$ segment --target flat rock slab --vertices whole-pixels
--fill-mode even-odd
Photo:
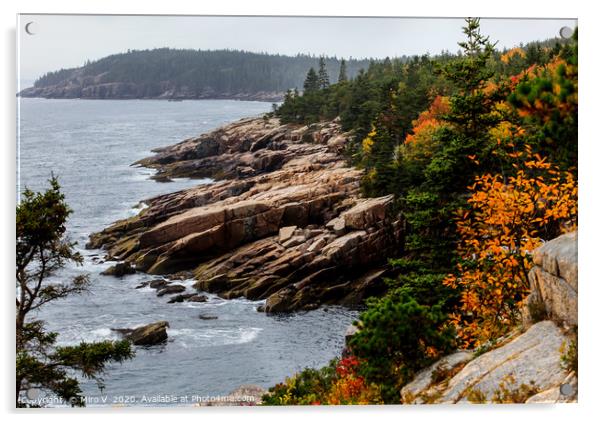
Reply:
[[[294,233],[297,228],[297,226],[286,226],[288,227],[283,227],[279,229],[279,242],[282,243],[286,242],[288,240],[292,237]]]
[[[516,380],[516,384],[508,387],[517,388],[522,384],[528,385],[533,382],[541,392],[558,385],[566,378],[567,374],[561,367],[561,347],[569,342],[560,329],[552,321],[543,321],[534,325],[524,333],[505,345],[481,355],[470,362],[456,375],[450,380],[447,388],[437,402],[448,403],[467,402],[467,396],[471,389],[483,393],[488,401],[510,374]]]
[[[403,387],[401,391],[401,396],[404,403],[412,403],[417,404],[422,402],[419,397],[420,393],[426,392],[432,383],[433,373],[439,369],[449,370],[460,364],[470,361],[474,356],[472,352],[466,351],[459,351],[440,359],[429,367],[419,372],[412,381]]]

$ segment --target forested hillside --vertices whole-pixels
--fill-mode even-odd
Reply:
[[[306,73],[309,68],[318,64],[318,57],[300,54],[294,57],[280,55],[262,54],[231,50],[201,51],[163,48],[150,50],[135,50],[109,56],[93,62],[88,62],[82,67],[49,72],[35,81],[34,86],[23,91],[22,96],[58,98],[229,98],[279,100],[285,91],[296,88],[301,90]],[[324,61],[326,70],[330,79],[337,80],[341,59],[326,57]],[[351,77],[355,76],[361,68],[368,68],[370,61],[349,59],[346,63],[347,74]]]
[[[312,71],[307,73],[305,93],[288,92],[285,101],[275,112],[284,122],[311,123],[339,116],[344,129],[355,132],[355,141],[348,151],[349,160],[365,170],[361,189],[366,196],[394,195],[396,207],[405,223],[405,243],[395,256],[389,256],[389,266],[396,276],[385,280],[389,290],[385,297],[370,299],[348,344],[347,356],[322,369],[307,369],[272,388],[264,398],[266,404],[343,404],[404,402],[400,391],[422,369],[457,349],[477,349],[475,355],[494,347],[496,340],[519,328],[521,311],[529,291],[528,274],[533,265],[532,252],[542,243],[577,228],[577,118],[578,104],[577,31],[569,42],[556,40],[499,51],[488,37],[480,33],[479,19],[467,19],[464,31],[467,41],[460,43],[461,54],[414,58],[405,63],[387,60],[373,64],[354,78],[326,86],[316,83]],[[523,386],[518,386],[502,400],[524,401]],[[434,382],[446,379],[450,374],[434,374]]]

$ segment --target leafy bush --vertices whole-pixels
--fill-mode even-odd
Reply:
[[[477,346],[482,342],[502,335],[516,320],[519,307],[529,292],[528,273],[532,265],[530,254],[548,235],[555,237],[561,230],[568,230],[576,225],[577,213],[577,185],[571,173],[563,173],[537,154],[533,155],[527,145],[522,165],[517,165],[516,175],[504,179],[501,174],[477,176],[475,184],[470,188],[472,194],[468,201],[470,209],[458,211],[457,225],[461,238],[458,250],[461,260],[457,266],[457,273],[446,278],[444,282],[447,286],[461,290],[461,306],[452,317],[459,330],[464,347]]]
[[[381,386],[383,400],[387,403],[400,403],[399,389],[409,381],[416,371],[432,363],[438,357],[453,350],[455,345],[455,333],[453,327],[448,324],[448,318],[442,301],[431,306],[420,304],[410,293],[411,289],[401,287],[394,290],[382,298],[369,301],[368,308],[360,317],[361,330],[351,338],[350,345],[352,352],[364,362],[358,371],[369,381]]]
[[[329,405],[352,404],[381,404],[380,392],[377,386],[368,384],[363,376],[358,374],[360,362],[356,357],[351,356],[341,359],[335,359],[327,366],[317,370],[308,368],[269,389],[269,393],[263,396],[262,405],[317,405],[324,404]]]
[[[336,375],[336,366],[338,361],[335,359],[327,366],[320,369],[307,368],[300,372],[288,378],[282,383],[277,384],[269,389],[269,393],[263,396],[262,401],[262,405],[307,405],[318,404],[322,402],[328,393]]]

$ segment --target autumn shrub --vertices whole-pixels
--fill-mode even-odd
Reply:
[[[358,358],[354,356],[350,356],[339,361],[336,368],[336,372],[337,376],[332,384],[329,392],[326,396],[326,400],[324,404],[336,405],[351,404],[381,404],[382,401],[379,387],[373,384],[369,384],[363,376],[359,375],[360,362]]]
[[[332,360],[329,365],[319,369],[307,368],[270,388],[269,393],[263,396],[262,400],[262,404],[267,405],[309,405],[323,403],[336,375],[336,370],[337,360]]]
[[[571,172],[562,172],[544,158],[533,154],[528,146],[522,155],[520,164],[516,164],[516,174],[507,178],[500,174],[487,174],[476,177],[474,185],[469,188],[471,195],[468,201],[468,209],[460,210],[457,217],[457,229],[461,238],[458,250],[461,259],[457,266],[457,273],[449,276],[444,280],[444,284],[461,292],[461,304],[451,317],[458,329],[459,336],[464,347],[477,346],[487,340],[503,334],[516,321],[518,309],[529,292],[528,273],[532,265],[531,252],[542,243],[542,239],[549,239],[576,226],[577,206],[577,183]]]
[[[307,368],[297,374],[270,388],[268,394],[264,395],[262,401],[263,405],[336,405],[359,404],[377,404],[382,403],[378,386],[369,383],[358,372],[360,365],[359,359],[353,356],[340,359],[335,359],[328,365],[320,369]]]

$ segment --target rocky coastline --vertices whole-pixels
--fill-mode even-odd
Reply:
[[[382,278],[386,270],[386,257],[399,253],[403,240],[403,225],[393,206],[393,197],[363,198],[359,189],[363,171],[348,164],[344,152],[353,134],[344,133],[337,120],[308,126],[284,124],[268,116],[241,120],[197,137],[154,151],[154,155],[135,164],[157,169],[156,180],[167,181],[174,177],[211,178],[216,182],[144,200],[147,206],[135,217],[119,221],[102,231],[91,235],[87,248],[105,248],[106,259],[118,261],[149,274],[169,276],[191,275],[197,280],[195,287],[200,291],[216,293],[225,298],[245,297],[254,300],[266,299],[265,312],[285,312],[312,309],[324,304],[358,305],[367,297],[380,294],[385,288]]]
[[[220,92],[210,89],[199,91],[176,85],[170,82],[162,82],[150,91],[145,85],[127,82],[99,82],[93,77],[79,77],[75,77],[53,85],[27,88],[18,93],[18,97],[29,98],[66,99],[158,99],[174,101],[191,100],[226,99],[248,101],[281,102],[284,97],[285,92],[268,91],[246,92]]]

